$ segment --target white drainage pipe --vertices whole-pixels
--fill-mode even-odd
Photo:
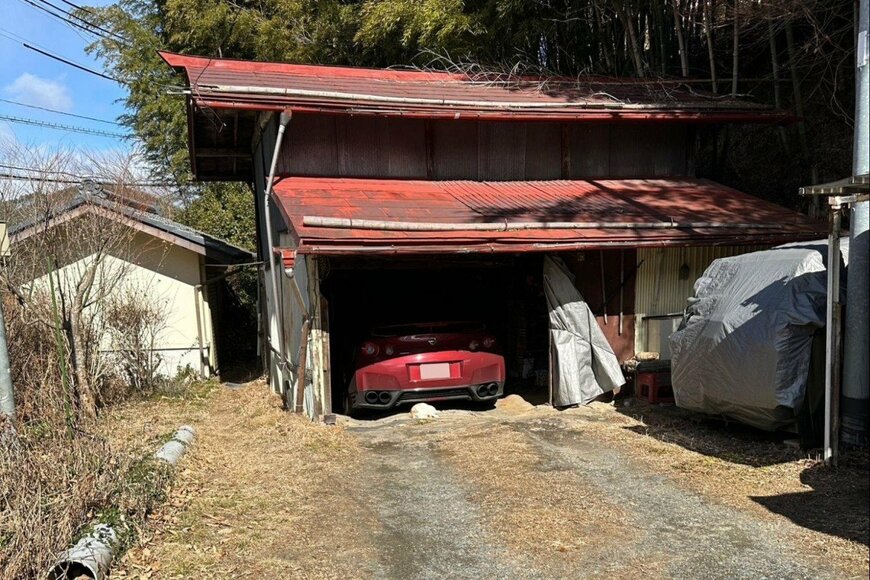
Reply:
[[[50,580],[69,579],[85,577],[100,580],[106,578],[113,559],[113,554],[117,541],[117,536],[114,530],[108,524],[98,524],[90,534],[82,538],[71,548],[62,554],[48,576]]]
[[[49,580],[89,578],[96,580],[103,580],[107,578],[117,544],[117,534],[110,525],[101,523],[96,525],[90,534],[82,538],[71,548],[62,554],[47,576]],[[154,458],[174,466],[195,438],[196,432],[193,427],[184,425],[180,427],[174,434],[171,440],[166,443],[154,454]]]
[[[179,428],[174,434],[172,439],[163,445],[154,455],[154,457],[171,465],[175,465],[195,438],[196,433],[193,427],[185,425]]]

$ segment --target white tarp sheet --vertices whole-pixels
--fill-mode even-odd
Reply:
[[[804,401],[813,335],[825,323],[826,287],[825,249],[794,245],[714,261],[696,282],[681,326],[671,337],[672,381],[676,404],[683,408],[706,413],[728,416],[763,429],[774,430],[791,424]]]
[[[578,404],[587,404],[603,393],[613,390],[625,383],[617,358],[588,306],[574,284],[574,277],[560,258],[547,256],[544,260],[544,286],[549,314],[549,329],[551,341],[553,400],[554,406],[566,406]]]

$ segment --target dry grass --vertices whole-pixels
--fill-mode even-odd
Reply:
[[[866,462],[833,472],[817,469],[817,463],[782,443],[715,429],[667,409],[638,407],[622,413],[610,406],[599,404],[561,413],[550,410],[504,409],[469,420],[459,416],[417,426],[381,428],[400,429],[399,440],[424,443],[462,482],[483,516],[485,524],[516,557],[539,569],[569,576],[578,570],[603,577],[661,576],[668,562],[642,561],[617,546],[643,527],[629,507],[618,504],[574,466],[563,465],[534,442],[535,425],[579,432],[587,443],[627,456],[638,468],[663,475],[708,498],[783,524],[780,528],[808,555],[839,563],[845,576],[867,575],[866,514],[858,510],[852,518],[844,502],[848,491],[867,491]],[[196,425],[200,438],[183,461],[167,503],[152,516],[139,542],[124,558],[112,577],[173,578],[369,577],[369,564],[378,558],[377,533],[382,524],[353,499],[362,492],[360,474],[377,464],[377,458],[358,446],[356,436],[285,413],[261,382],[237,390],[211,385],[177,397],[168,397],[120,406],[111,413],[104,430],[118,446],[130,446],[139,441],[154,441],[184,422]],[[815,512],[817,521],[800,519]],[[812,508],[788,512],[795,505]]]
[[[870,478],[866,452],[847,455],[836,470],[825,469],[817,459],[778,439],[737,426],[728,427],[705,421],[674,408],[638,405],[618,410],[610,405],[595,403],[589,407],[567,411],[562,415],[583,433],[627,454],[651,470],[668,476],[684,487],[726,504],[772,520],[795,522],[798,526],[786,526],[795,544],[812,557],[837,564],[847,575],[866,576],[868,565],[868,525],[870,518],[868,499]],[[596,428],[571,421],[575,419],[594,419]]]
[[[137,526],[161,495],[167,473],[148,458],[155,448],[151,441],[131,439],[122,443],[110,441],[99,433],[100,425],[77,416],[74,397],[62,385],[53,336],[46,328],[28,321],[17,304],[7,301],[3,306],[6,314],[11,366],[17,409],[17,438],[3,437],[0,441],[0,578],[20,579],[43,576],[60,553],[71,545],[96,520],[112,523],[124,543],[136,533]]]
[[[56,557],[72,543],[89,525],[97,520],[112,524],[124,545],[136,532],[137,526],[156,502],[161,499],[167,472],[152,461],[143,458],[144,453],[137,449],[117,450],[101,438],[79,433],[72,437],[56,435],[40,436],[24,431],[17,447],[0,447],[0,497],[4,498],[0,512],[0,578],[18,579],[39,577],[45,574]]]
[[[139,545],[129,551],[112,577],[204,578],[354,577],[357,571],[354,565],[369,549],[364,530],[378,526],[368,514],[358,512],[347,488],[357,462],[355,441],[341,429],[327,427],[281,410],[280,402],[261,381],[236,390],[220,387],[191,399],[171,399],[120,409],[116,416],[120,439],[135,439],[150,431],[158,432],[166,425],[187,422],[197,426],[198,438],[190,454],[184,458],[167,504],[154,515]]]

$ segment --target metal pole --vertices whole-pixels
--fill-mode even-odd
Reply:
[[[607,305],[606,286],[605,272],[604,259],[604,251],[599,251],[600,266],[601,280],[602,298],[603,306],[603,316],[604,324],[607,325],[608,323]]]
[[[267,256],[264,256],[264,264],[268,264],[272,295],[272,304],[267,307],[267,316],[271,310],[275,317],[278,330],[277,345],[278,367],[286,367],[287,356],[280,310],[281,298],[279,291],[277,269],[280,263],[276,258],[272,229],[271,213],[270,208],[274,178],[280,153],[282,141],[287,125],[291,119],[292,113],[289,108],[281,112],[269,173],[265,186],[262,203],[264,210],[264,224],[267,240]],[[284,398],[286,408],[290,409],[290,394],[288,385],[283,385],[285,389]],[[270,341],[270,351],[274,355],[276,350]],[[267,332],[271,333],[271,323]],[[282,371],[280,380],[284,380]]]
[[[846,312],[842,393],[842,442],[865,447],[868,442],[868,404],[870,400],[870,386],[868,382],[870,342],[868,334],[868,317],[870,311],[870,254],[870,203],[865,201],[853,204],[851,209],[850,240]],[[856,95],[853,170],[853,176],[867,175],[870,170],[870,126],[870,46],[868,28],[870,24],[870,0],[861,0],[859,6],[856,52]]]
[[[0,300],[0,412],[10,424],[14,424],[15,414],[15,404],[13,387],[11,378],[10,365],[7,344],[4,315],[2,305],[2,300]]]

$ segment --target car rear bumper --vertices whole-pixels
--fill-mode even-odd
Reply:
[[[421,402],[434,402],[452,400],[465,400],[481,402],[494,400],[502,396],[504,392],[504,382],[492,382],[478,385],[438,388],[423,388],[399,390],[370,390],[363,392],[356,392],[352,399],[352,408],[357,409],[385,410],[404,404],[413,404]],[[373,403],[365,399],[365,393],[377,393],[379,402]],[[486,395],[479,392],[482,387],[486,387]],[[385,402],[382,400],[389,397]]]
[[[451,400],[487,401],[502,396],[505,379],[504,358],[499,354],[482,351],[449,350],[400,356],[376,362],[357,369],[349,387],[349,392],[353,409],[388,409],[399,404]],[[438,366],[444,372],[442,376],[426,376],[424,367]]]

